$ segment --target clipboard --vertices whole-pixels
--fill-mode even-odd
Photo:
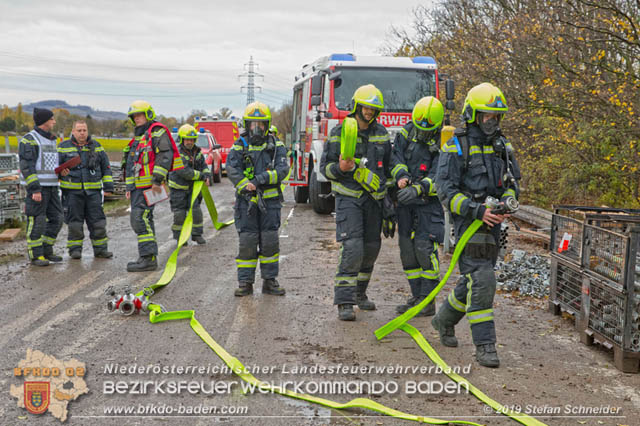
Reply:
[[[152,206],[169,198],[165,185],[161,185],[161,193],[154,193],[151,188],[143,191],[143,194],[145,198],[146,202],[148,206]]]
[[[54,169],[55,174],[59,174],[62,170],[66,169],[70,169],[77,166],[81,163],[81,159],[80,155],[73,157],[69,160],[63,163]]]

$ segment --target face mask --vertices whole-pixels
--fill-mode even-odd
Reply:
[[[479,122],[479,126],[483,133],[488,136],[491,136],[496,133],[499,127],[499,122],[497,118],[492,118],[488,120],[483,122]]]

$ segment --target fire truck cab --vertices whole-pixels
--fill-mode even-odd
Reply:
[[[296,80],[293,90],[293,118],[291,140],[291,175],[288,184],[294,188],[294,198],[297,203],[306,203],[308,199],[317,213],[328,214],[333,211],[335,199],[332,195],[330,182],[318,171],[325,142],[333,127],[337,125],[350,113],[352,96],[357,88],[366,84],[373,84],[383,93],[384,109],[378,118],[379,122],[388,129],[392,142],[396,134],[411,118],[411,113],[416,102],[425,95],[439,97],[438,72],[435,60],[430,57],[382,57],[358,56],[351,54],[331,54],[304,66]],[[447,96],[446,109],[453,109],[453,81],[447,80]]]

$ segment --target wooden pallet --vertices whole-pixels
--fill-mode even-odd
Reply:
[[[595,340],[596,340],[603,346],[608,349],[613,349],[614,355],[614,365],[619,370],[626,373],[640,373],[640,352],[633,352],[625,350],[617,344],[612,342],[601,334],[588,328],[580,332],[580,339],[582,343],[588,346],[593,345]]]

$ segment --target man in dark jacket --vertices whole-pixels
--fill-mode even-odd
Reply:
[[[60,182],[65,223],[68,225],[68,237],[67,246],[71,259],[81,259],[84,234],[84,224],[86,220],[95,258],[111,258],[114,254],[107,249],[106,217],[103,210],[103,189],[105,195],[110,195],[114,188],[113,179],[108,157],[100,144],[89,136],[87,125],[85,121],[76,121],[73,125],[71,138],[62,142],[58,147],[59,165],[80,156],[80,163],[69,169],[69,173],[61,177]]]
[[[235,224],[239,238],[239,251],[236,257],[239,287],[235,291],[235,296],[244,296],[252,294],[256,268],[259,259],[263,281],[262,294],[285,295],[285,289],[280,286],[276,278],[279,272],[279,238],[278,231],[280,226],[282,202],[281,183],[288,175],[289,167],[284,144],[269,133],[271,114],[267,106],[258,101],[247,105],[243,115],[244,131],[234,143],[227,158],[226,168],[228,176],[236,190],[235,213]]]
[[[444,213],[436,193],[434,183],[439,157],[441,130],[444,114],[443,106],[437,98],[429,96],[421,99],[416,103],[412,113],[412,121],[406,124],[396,136],[392,156],[392,174],[399,188],[397,213],[401,262],[411,290],[411,295],[406,304],[399,305],[395,311],[403,313],[422,301],[438,285],[439,277],[438,244],[444,240]],[[431,316],[435,314],[435,300],[423,309],[417,316]]]
[[[174,217],[172,228],[173,236],[177,242],[190,206],[194,181],[203,180],[208,184],[211,175],[201,150],[196,144],[198,134],[195,128],[189,124],[182,125],[178,132],[179,143],[178,147],[184,168],[176,171],[172,171],[169,175],[170,199],[171,207]],[[200,244],[206,244],[206,240],[202,237],[203,229],[203,216],[201,208],[202,194],[194,202],[192,215],[193,217],[192,240]]]
[[[26,187],[25,211],[27,218],[27,235],[28,255],[32,264],[38,266],[48,266],[50,262],[59,262],[63,259],[53,253],[53,247],[63,222],[62,206],[60,201],[58,177],[54,170],[58,165],[58,157],[56,151],[56,137],[51,133],[56,123],[53,112],[47,109],[34,108],[33,115],[35,128],[19,140],[19,157],[21,176],[21,184]],[[66,169],[63,174],[69,173]]]
[[[443,203],[452,212],[456,236],[458,240],[475,219],[481,220],[485,223],[469,240],[459,260],[461,278],[432,321],[432,325],[439,332],[442,345],[453,347],[458,346],[454,327],[465,314],[470,324],[473,341],[476,346],[476,359],[480,365],[496,368],[500,364],[495,345],[496,339],[493,306],[496,284],[494,266],[498,256],[500,225],[507,216],[493,213],[485,204],[489,196],[505,202],[518,196],[520,172],[511,144],[503,136],[499,126],[503,116],[508,110],[504,96],[498,88],[489,83],[483,83],[474,87],[468,92],[463,109],[462,117],[466,123],[466,128],[456,131],[453,138],[446,143],[440,156],[436,178],[437,192]]]
[[[135,126],[134,137],[130,143],[125,166],[127,190],[126,195],[131,201],[131,226],[137,235],[139,256],[138,260],[127,263],[127,271],[132,272],[151,271],[157,269],[157,257],[158,252],[153,215],[154,205],[149,205],[143,192],[150,190],[156,194],[161,194],[163,182],[167,179],[169,171],[182,168],[181,160],[174,143],[167,128],[155,120],[156,115],[150,104],[144,101],[134,101],[130,107],[128,113],[129,118]]]
[[[334,281],[334,305],[338,305],[338,318],[346,322],[356,320],[353,305],[357,304],[361,310],[375,310],[375,304],[368,299],[366,292],[381,245],[382,209],[381,203],[387,191],[387,180],[391,178],[390,169],[391,146],[388,131],[376,119],[384,107],[382,93],[372,84],[359,87],[353,95],[352,103],[353,107],[349,118],[357,120],[357,139],[354,158],[341,158],[341,136],[343,123],[333,128],[323,151],[320,167],[320,172],[331,181],[332,190],[336,198],[336,240],[342,243],[337,274]]]

